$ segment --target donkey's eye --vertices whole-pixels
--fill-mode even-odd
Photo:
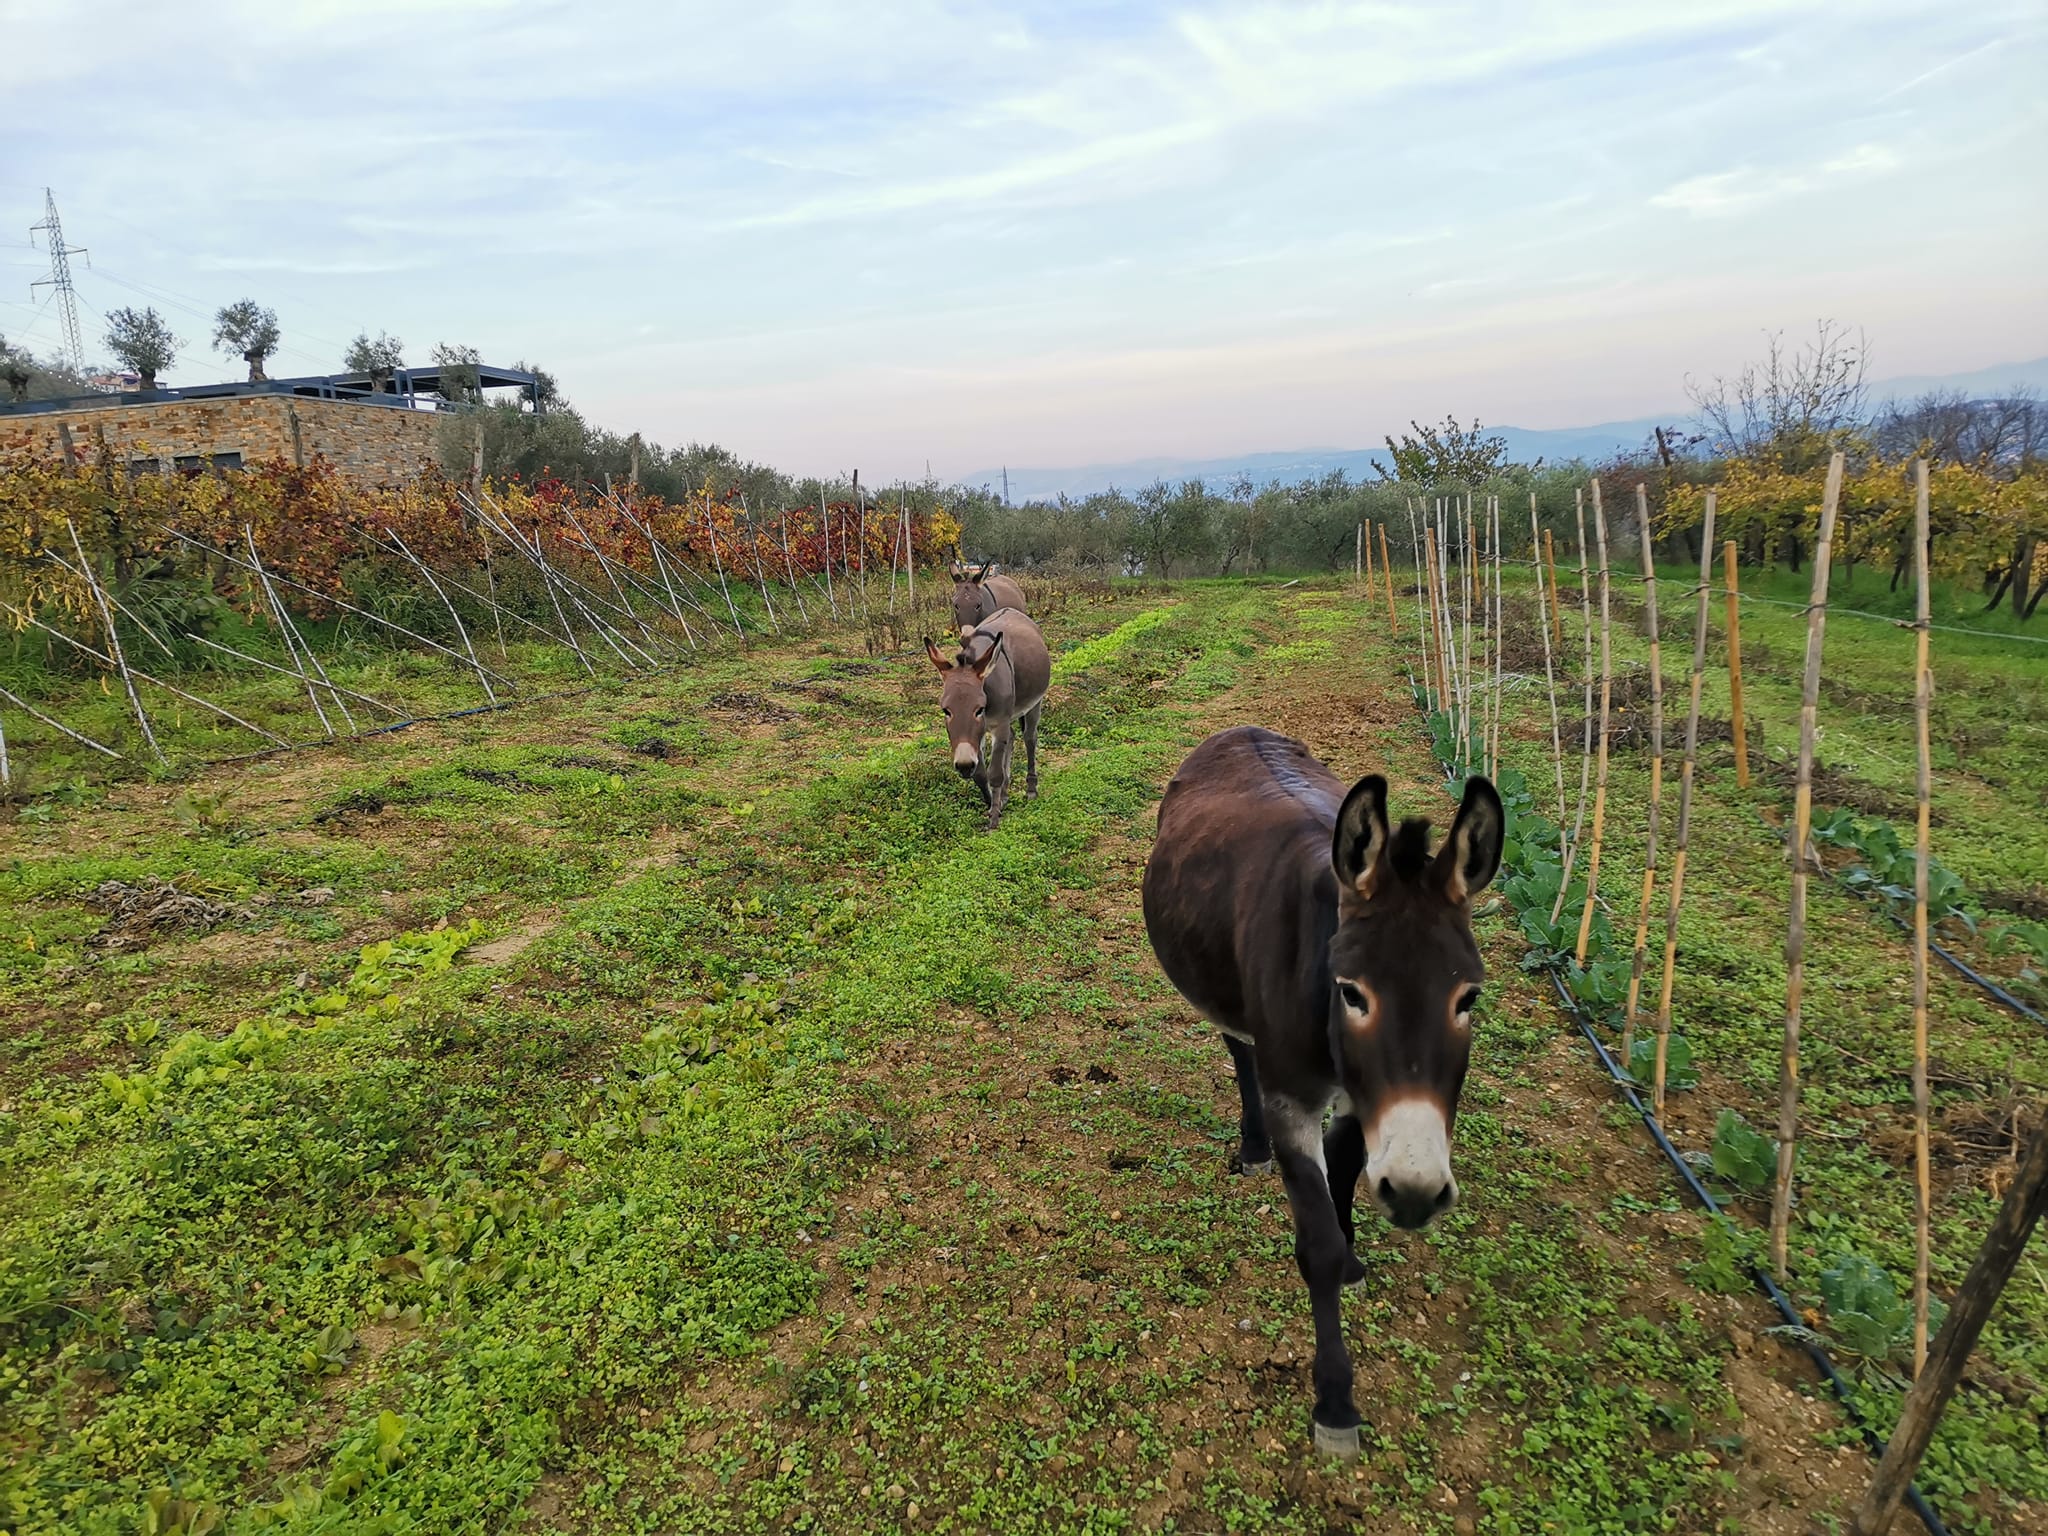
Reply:
[[[1362,990],[1350,982],[1339,982],[1337,988],[1346,1007],[1360,1014],[1366,1014],[1370,1012],[1369,1002]]]

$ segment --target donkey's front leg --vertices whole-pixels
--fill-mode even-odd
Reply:
[[[1315,1385],[1314,1444],[1320,1453],[1349,1459],[1359,1455],[1359,1416],[1353,1400],[1353,1371],[1343,1336],[1340,1295],[1350,1251],[1332,1199],[1324,1157],[1319,1114],[1284,1098],[1267,1098],[1268,1127],[1295,1221],[1297,1265],[1309,1292],[1316,1335],[1313,1375]]]
[[[1344,1284],[1349,1288],[1367,1279],[1367,1271],[1356,1255],[1356,1241],[1353,1215],[1356,1183],[1366,1161],[1362,1130],[1355,1114],[1340,1114],[1333,1118],[1323,1144],[1328,1183],[1339,1225],[1346,1241]]]
[[[1038,727],[1043,703],[1042,699],[1020,718],[1027,754],[1027,767],[1026,790],[1027,799],[1035,799],[1038,791],[1038,783],[1036,767],[1036,752],[1038,740]]]
[[[997,826],[1006,807],[1009,791],[1013,745],[1013,732],[1010,724],[1006,722],[993,733],[993,741],[987,760],[989,803],[987,827],[992,830]]]

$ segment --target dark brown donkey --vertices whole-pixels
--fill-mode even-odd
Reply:
[[[1021,613],[1028,612],[1024,593],[1018,583],[1008,575],[988,575],[991,562],[985,562],[977,571],[957,562],[952,571],[954,584],[952,606],[956,628],[964,630],[980,623],[1003,609],[1013,609]]]
[[[1224,1035],[1236,1069],[1242,1105],[1240,1167],[1252,1173],[1277,1158],[1295,1221],[1297,1265],[1309,1290],[1316,1330],[1314,1441],[1323,1453],[1355,1457],[1359,1447],[1352,1369],[1342,1334],[1339,1289],[1366,1277],[1353,1248],[1353,1190],[1363,1169],[1374,1204],[1398,1227],[1423,1228],[1457,1200],[1449,1148],[1470,1047],[1470,1016],[1484,971],[1470,925],[1470,901],[1498,872],[1503,832],[1502,802],[1487,779],[1471,778],[1443,849],[1431,858],[1428,820],[1411,818],[1389,832],[1385,779],[1369,774],[1348,790],[1299,742],[1253,726],[1213,734],[1187,758],[1165,792],[1142,888],[1148,937],[1169,980]]]
[[[1052,669],[1049,652],[1039,628],[1023,612],[1005,608],[962,633],[958,654],[950,662],[927,636],[925,644],[930,659],[942,676],[941,709],[946,718],[952,762],[959,773],[974,780],[988,809],[987,827],[996,828],[1006,807],[1011,779],[1014,722],[1024,736],[1027,755],[1026,796],[1037,797],[1036,753],[1038,724]]]

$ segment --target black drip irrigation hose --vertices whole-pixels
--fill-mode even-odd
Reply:
[[[1670,1140],[1653,1111],[1638,1095],[1633,1078],[1616,1062],[1572,996],[1555,967],[1545,967],[1564,1011],[1592,1046],[1599,1061],[1693,1196],[1717,1219],[1733,1229],[1734,1223]],[[1839,1400],[1850,1423],[1859,1431],[1873,1459],[1881,1459],[1887,1446],[1859,1411],[1847,1381],[1839,1372],[1823,1344],[1813,1337],[1793,1304],[1762,1265],[1752,1262],[1748,1267],[1753,1280],[1789,1326],[1796,1329],[1803,1348]],[[1905,1500],[1931,1536],[1949,1536],[1948,1529],[1915,1484],[1908,1484]],[[1455,778],[1455,767],[1433,756],[1433,760],[1448,781]]]
[[[1619,1066],[1573,999],[1556,968],[1547,968],[1562,1007],[1594,1049],[1598,1059],[1692,1194],[1716,1219],[1733,1226],[1722,1207],[1671,1142],[1654,1113],[1637,1092],[1632,1078]],[[1788,1325],[1799,1330],[1799,1341],[1843,1406],[1846,1416],[1861,1434],[1873,1458],[1881,1459],[1887,1446],[1860,1413],[1847,1381],[1841,1376],[1824,1346],[1812,1337],[1801,1316],[1766,1268],[1753,1262],[1748,1266],[1752,1277]],[[1908,1485],[1906,1501],[1932,1536],[1948,1536],[1947,1528],[1914,1483]]]

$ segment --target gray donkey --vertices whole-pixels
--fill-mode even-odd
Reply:
[[[1005,608],[962,632],[959,654],[949,661],[928,636],[925,641],[928,656],[942,678],[941,707],[946,719],[953,765],[962,777],[972,778],[984,797],[989,830],[998,826],[1009,796],[1013,745],[1012,722],[1021,727],[1027,754],[1026,796],[1034,799],[1037,792],[1036,755],[1038,722],[1051,671],[1050,655],[1039,628],[1024,612]],[[984,737],[993,737],[992,744],[984,749]]]
[[[951,571],[953,581],[952,608],[956,627],[966,629],[1004,609],[1013,609],[1020,613],[1028,612],[1025,596],[1019,584],[1007,575],[988,575],[991,562],[984,562],[977,571],[957,561]]]

